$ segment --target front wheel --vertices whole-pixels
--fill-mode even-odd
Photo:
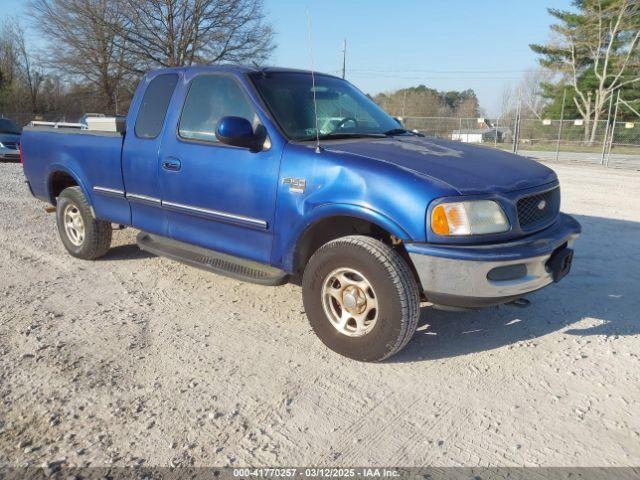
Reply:
[[[306,312],[313,330],[326,346],[340,354],[361,361],[380,361],[393,355],[403,348],[415,333],[419,317],[419,291],[417,283],[407,263],[395,250],[379,241],[365,236],[348,236],[328,242],[312,256],[305,269],[303,279],[303,299]]]
[[[75,257],[87,260],[91,260],[106,254],[110,247],[112,236],[112,228],[109,222],[96,219],[93,215],[90,207],[80,187],[69,187],[62,191],[57,200],[56,217],[59,234],[63,244],[68,252]]]

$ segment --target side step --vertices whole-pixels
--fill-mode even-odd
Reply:
[[[140,232],[137,236],[136,240],[140,249],[156,255],[163,256],[192,266],[247,282],[273,286],[285,284],[288,280],[288,274],[276,268],[253,261],[236,257],[215,251],[144,232]]]

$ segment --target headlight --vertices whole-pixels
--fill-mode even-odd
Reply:
[[[0,148],[4,148],[4,145],[1,141],[0,144]]]
[[[471,235],[506,232],[511,227],[508,220],[498,202],[487,200],[441,203],[432,210],[431,219],[431,228],[434,233],[445,236],[452,235]]]

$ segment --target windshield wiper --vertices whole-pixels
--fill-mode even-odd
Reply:
[[[332,133],[323,134],[319,136],[319,140],[337,139],[360,138],[384,138],[387,136],[383,133],[367,133],[345,132],[330,132]],[[298,141],[305,141],[316,140],[316,135],[303,137],[298,139]]]
[[[409,134],[417,136],[423,136],[423,135],[413,131],[402,128],[395,128],[384,132],[385,137],[386,136],[392,136],[405,134]]]

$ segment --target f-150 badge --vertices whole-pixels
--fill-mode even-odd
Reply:
[[[306,180],[304,179],[294,178],[288,177],[283,179],[283,184],[289,185],[289,191],[293,193],[304,193],[306,186]]]

